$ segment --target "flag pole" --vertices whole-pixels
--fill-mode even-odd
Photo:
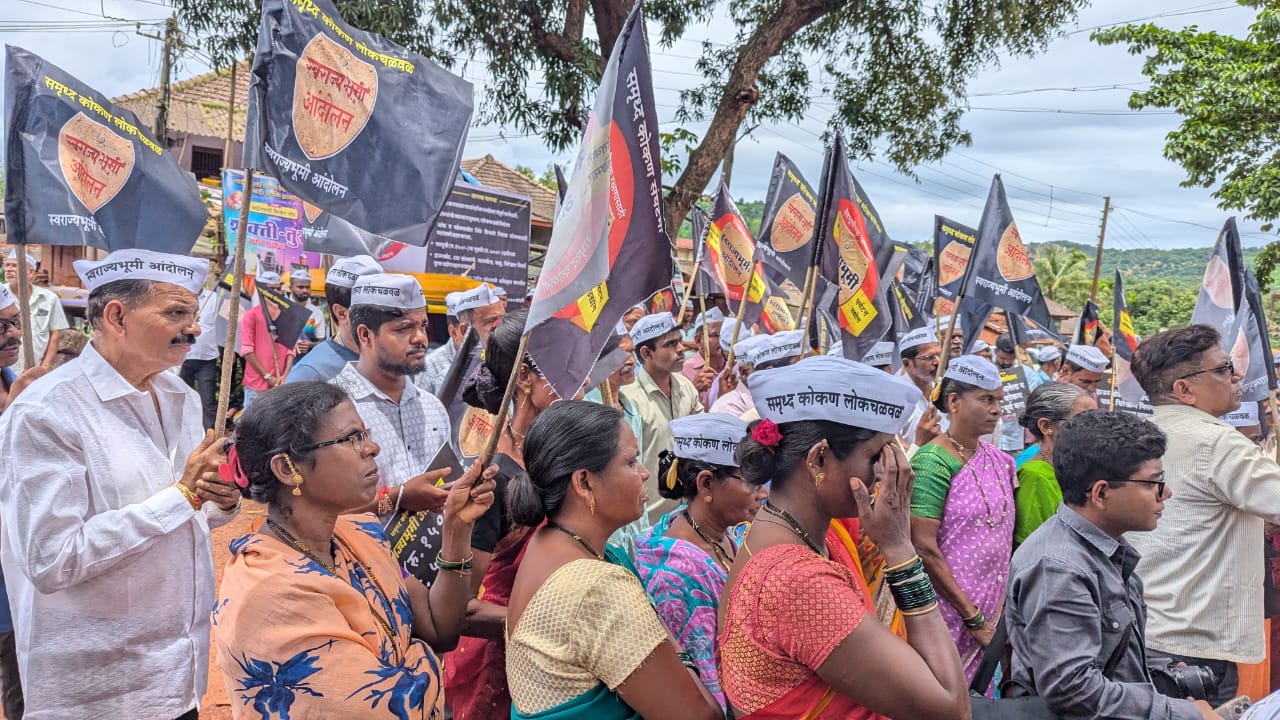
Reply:
[[[735,357],[734,347],[737,343],[743,320],[750,290],[751,280],[754,276],[755,271],[753,267],[751,278],[750,276],[743,287],[742,298],[737,311],[735,325],[731,339],[729,352],[727,356],[725,371],[732,370],[736,358]]]
[[[219,436],[225,434],[225,423],[229,408],[229,402],[236,351],[236,343],[240,314],[240,299],[245,268],[245,250],[247,237],[248,217],[251,208],[255,170],[247,167],[244,172],[244,191],[241,205],[233,258],[233,274],[230,294],[231,302],[228,312],[228,324],[226,342],[223,352],[221,377],[219,382],[218,401],[214,429]]]
[[[1108,411],[1113,413],[1115,409],[1116,389],[1116,355],[1115,342],[1112,343],[1110,382],[1110,391]]]
[[[709,331],[706,319],[706,313],[705,296],[699,294],[698,298],[702,320],[702,325],[703,355],[704,361],[709,361],[710,351]]]
[[[951,341],[955,328],[956,322],[961,304],[964,298],[963,294],[957,294],[957,298],[950,318],[950,322],[945,334],[940,350],[940,357],[939,362],[930,396],[930,401],[936,401],[940,393],[940,383],[949,363]]]
[[[607,378],[601,382],[600,388],[600,392],[602,400],[602,404],[608,407],[614,407],[615,403],[612,394],[613,390],[610,382]]]
[[[499,411],[494,421],[493,432],[479,458],[480,464],[482,469],[488,465],[494,456],[501,433],[509,413],[509,408],[513,395],[520,369],[524,363],[523,359],[525,355],[531,328],[526,328],[520,340],[515,357],[512,370],[508,379]]]
[[[804,285],[802,292],[800,309],[798,321],[799,326],[805,326],[808,313],[812,304],[811,294],[812,288],[815,283],[815,278],[816,264],[810,266],[807,270]]]
[[[34,355],[33,337],[32,333],[30,299],[31,287],[29,274],[31,270],[27,262],[26,242],[24,237],[15,247],[18,269],[18,296],[21,325],[24,368],[29,369],[35,366],[36,362]]]
[[[698,275],[702,261],[700,259],[695,261],[691,274],[690,281],[685,288],[684,296],[678,307],[678,312],[682,314],[684,306],[689,300],[694,287],[696,285]]]

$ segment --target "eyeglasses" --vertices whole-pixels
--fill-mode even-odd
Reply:
[[[918,362],[927,363],[936,361],[940,359],[940,353],[934,353],[926,355],[918,356],[913,359]]]
[[[16,317],[10,320],[6,320],[0,319],[0,335],[6,334],[11,329],[20,331],[22,328],[21,317]]]
[[[369,440],[370,436],[370,431],[366,428],[362,428],[354,431],[343,437],[310,445],[303,448],[304,451],[310,451],[341,444],[342,443],[350,443],[351,446],[358,454],[363,452],[365,442]]]
[[[1140,480],[1130,479],[1122,481],[1125,482],[1136,483],[1156,486],[1156,497],[1163,497],[1166,489],[1166,482],[1164,472],[1159,475],[1160,480]]]
[[[1211,372],[1221,377],[1228,377],[1236,375],[1233,360],[1229,360],[1222,365],[1216,367],[1203,369],[1189,373],[1179,377],[1178,379],[1188,379],[1201,374]]]

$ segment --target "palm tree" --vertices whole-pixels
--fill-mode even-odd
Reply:
[[[1091,289],[1091,279],[1087,269],[1090,259],[1086,254],[1077,249],[1070,249],[1054,244],[1035,245],[1033,264],[1041,289],[1045,296],[1071,307],[1081,306],[1088,297]]]

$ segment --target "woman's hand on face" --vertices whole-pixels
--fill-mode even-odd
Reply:
[[[897,441],[890,441],[883,448],[873,467],[880,479],[875,498],[871,496],[868,486],[860,477],[850,478],[850,484],[858,510],[861,526],[882,549],[893,547],[910,547],[910,503],[914,481],[914,473]]]
[[[498,465],[490,464],[482,470],[478,459],[463,475],[460,479],[451,485],[444,507],[445,520],[452,519],[467,525],[473,525],[493,504],[496,485],[495,478],[498,472]]]

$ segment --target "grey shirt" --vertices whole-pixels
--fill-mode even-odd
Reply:
[[[1112,538],[1067,505],[1061,503],[1058,512],[1033,533],[1014,553],[1009,577],[1006,622],[1013,650],[1012,677],[1042,696],[1053,711],[1065,717],[1103,717],[1121,720],[1164,718],[1199,720],[1203,714],[1189,701],[1161,696],[1150,681],[1145,662],[1146,609],[1141,579],[1134,573],[1140,555],[1126,541]],[[1127,643],[1109,679],[1101,672],[1121,641]]]

